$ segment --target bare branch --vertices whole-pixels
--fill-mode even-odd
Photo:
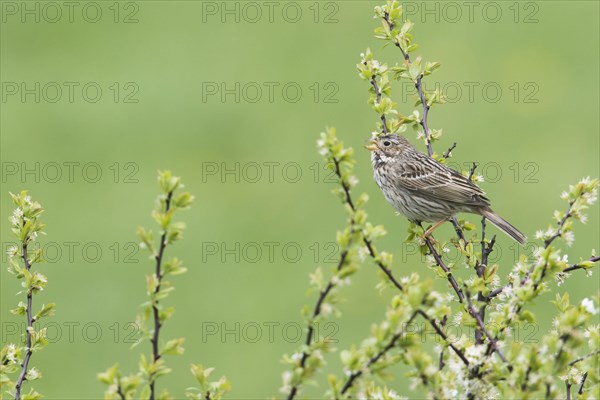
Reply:
[[[443,158],[446,159],[450,157],[451,157],[452,151],[456,148],[457,144],[455,141],[449,149],[443,154]]]

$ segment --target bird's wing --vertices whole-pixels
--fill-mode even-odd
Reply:
[[[417,162],[403,163],[403,170],[398,179],[398,184],[404,188],[434,199],[438,199],[463,204],[477,205],[480,206],[489,205],[488,199],[484,197],[484,192],[466,177],[454,170],[442,164],[431,158],[424,156]]]

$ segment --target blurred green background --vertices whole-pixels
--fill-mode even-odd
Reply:
[[[380,60],[392,64],[400,59],[398,52],[373,38],[372,1],[272,3],[165,1],[75,3],[72,18],[64,2],[2,2],[1,49],[2,272],[1,287],[2,342],[18,340],[13,327],[22,321],[8,312],[19,301],[17,281],[6,272],[6,246],[13,241],[6,219],[13,208],[7,192],[27,189],[46,209],[47,236],[42,238],[53,261],[40,267],[50,280],[47,289],[34,303],[57,302],[57,316],[46,320],[52,344],[32,359],[45,376],[33,386],[49,399],[101,399],[104,388],[95,375],[118,360],[125,372],[137,369],[138,350],[149,351],[148,342],[129,352],[130,326],[145,295],[145,276],[153,267],[144,253],[131,247],[137,226],[154,227],[150,214],[157,192],[156,170],[172,169],[197,198],[192,210],[179,215],[187,224],[185,239],[169,251],[184,260],[190,272],[172,280],[177,289],[167,302],[177,308],[174,317],[164,328],[163,338],[186,336],[185,355],[167,360],[174,372],[159,382],[179,398],[193,382],[187,368],[192,362],[215,367],[234,382],[230,398],[265,398],[278,394],[284,367],[281,356],[299,348],[300,307],[315,302],[315,296],[305,297],[309,273],[318,265],[331,266],[332,243],[345,218],[316,150],[315,141],[325,126],[337,126],[339,136],[356,149],[358,191],[371,194],[367,209],[373,222],[385,224],[389,234],[377,247],[395,252],[395,273],[431,275],[412,248],[403,244],[407,222],[396,216],[372,180],[368,153],[360,149],[374,128],[376,116],[367,104],[367,84],[358,78],[355,68],[360,53],[370,46]],[[555,1],[547,2],[478,2],[471,16],[464,3],[410,2],[415,38],[425,59],[442,62],[442,68],[427,80],[431,89],[437,81],[454,101],[432,110],[429,126],[445,130],[438,153],[458,141],[452,161],[463,170],[476,160],[487,182],[482,184],[497,211],[533,239],[535,231],[550,224],[553,210],[565,207],[558,194],[584,176],[599,174],[599,3],[594,1]],[[377,293],[377,269],[367,261],[350,287],[343,289],[342,319],[333,319],[341,350],[369,335],[370,324],[381,320],[393,291]],[[574,262],[599,244],[599,212],[593,208],[587,225],[576,224],[576,244],[568,251]],[[560,290],[571,292],[576,301],[597,291],[598,280],[577,272]],[[520,251],[506,236],[499,234],[497,254],[506,273]],[[327,370],[318,377],[319,386],[306,388],[307,395],[318,399],[326,388],[327,373],[341,374],[337,353],[329,357]],[[539,333],[547,330],[555,313],[548,294],[538,300]],[[414,98],[397,86],[395,96],[401,112],[410,113]],[[397,367],[392,386],[412,398],[403,368]],[[444,227],[437,237],[451,237],[451,227]]]

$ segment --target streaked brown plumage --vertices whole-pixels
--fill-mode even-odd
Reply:
[[[482,215],[494,225],[521,244],[525,243],[526,237],[516,228],[492,211],[489,200],[484,196],[484,192],[466,177],[434,159],[416,150],[405,137],[393,134],[376,137],[366,148],[372,151],[372,164],[374,172],[374,178],[387,199],[398,212],[415,222],[443,222],[460,212],[464,212]]]

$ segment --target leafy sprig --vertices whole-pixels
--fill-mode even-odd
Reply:
[[[34,324],[43,318],[54,315],[55,303],[43,304],[41,308],[36,312],[33,305],[33,296],[46,288],[48,281],[47,277],[38,271],[32,269],[34,265],[43,261],[42,249],[30,250],[30,244],[36,240],[40,234],[44,234],[44,226],[39,219],[44,210],[38,202],[32,200],[25,190],[17,194],[9,193],[16,207],[9,219],[12,233],[17,237],[18,245],[8,248],[8,271],[19,280],[23,289],[19,294],[25,293],[25,302],[19,301],[17,307],[11,310],[12,314],[25,317],[27,325],[24,335],[24,343],[10,343],[3,346],[0,355],[0,388],[9,387],[8,394],[18,400],[39,400],[42,396],[31,387],[26,393],[22,391],[24,383],[39,379],[43,376],[38,369],[30,366],[32,355],[47,346],[46,329],[35,330]],[[19,373],[14,382],[10,376],[15,373]]]
[[[175,310],[172,306],[164,307],[163,303],[174,289],[171,283],[165,278],[182,274],[187,271],[180,259],[176,257],[166,258],[166,249],[182,238],[185,224],[172,220],[177,211],[188,209],[195,198],[188,192],[183,190],[180,178],[172,175],[170,171],[159,172],[158,179],[161,192],[157,199],[152,215],[158,226],[158,243],[155,243],[153,232],[140,227],[136,231],[141,241],[140,246],[148,251],[154,263],[154,272],[146,277],[146,289],[149,300],[142,304],[142,311],[136,319],[142,338],[134,346],[147,339],[151,345],[151,355],[141,353],[138,373],[122,376],[117,363],[98,375],[98,379],[109,386],[105,393],[105,399],[171,399],[170,393],[165,389],[158,392],[156,385],[158,378],[171,372],[165,361],[165,356],[183,354],[184,350],[183,346],[184,338],[177,338],[164,341],[160,339],[161,328],[172,316]],[[230,388],[230,383],[223,377],[214,382],[208,382],[208,378],[212,372],[212,368],[205,369],[200,365],[192,365],[191,371],[200,386],[187,388],[186,397],[193,399],[208,399],[219,400]]]

